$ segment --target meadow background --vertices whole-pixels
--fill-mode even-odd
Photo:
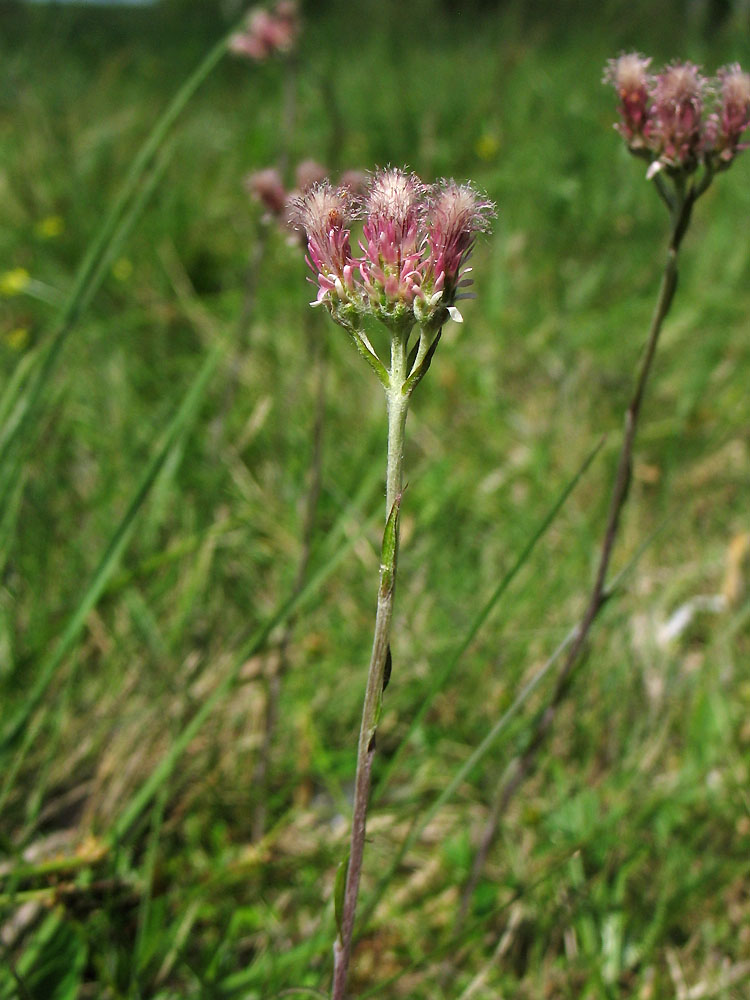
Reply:
[[[554,665],[447,797],[437,799],[577,622],[590,587],[629,393],[657,290],[668,228],[664,208],[613,130],[615,95],[600,83],[605,60],[627,48],[716,67],[750,57],[745,5],[485,3],[308,3],[294,62],[220,59],[147,160],[104,243],[95,243],[155,122],[241,9],[175,1],[135,10],[0,4],[0,700],[0,998],[235,998],[267,1000],[295,987],[326,991],[330,975],[335,871],[346,850],[356,739],[371,638],[382,514],[385,432],[382,391],[341,330],[310,307],[304,255],[264,220],[242,185],[247,171],[313,157],[333,170],[407,164],[425,178],[472,179],[498,203],[497,225],[473,255],[477,297],[449,329],[410,409],[392,680],[381,725],[351,995],[420,998],[745,998],[750,996],[750,603],[745,590],[750,472],[750,157],[740,158],[699,203],[682,253],[681,280],[648,393],[614,571],[627,570],[598,623],[535,769],[508,806],[464,922],[455,924],[461,895],[500,780],[527,743],[554,684]],[[605,444],[484,621],[477,617],[604,433]],[[270,756],[263,752],[268,696],[285,662]],[[695,612],[683,629],[665,630],[681,607]]]

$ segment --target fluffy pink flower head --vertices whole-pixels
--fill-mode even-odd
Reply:
[[[296,219],[296,204],[299,198],[315,186],[323,183],[327,178],[327,171],[322,165],[311,159],[307,159],[300,162],[295,169],[295,188],[286,195],[284,219],[287,229],[296,230],[296,239],[292,238],[291,243],[301,241],[302,246],[306,246],[307,238],[304,229],[299,228],[299,224]]]
[[[453,308],[459,288],[471,284],[469,280],[461,280],[469,269],[462,269],[471,253],[478,233],[487,231],[494,214],[494,205],[483,197],[469,184],[458,185],[453,179],[437,185],[430,196],[426,220],[429,255],[426,264],[425,290],[429,292],[430,302],[435,304],[439,302],[443,315],[447,309],[456,318],[461,317]]]
[[[747,143],[741,144],[740,140],[743,134],[750,126],[750,74],[744,73],[738,63],[719,70],[718,76],[721,86],[716,143],[716,152],[720,161],[727,165],[738,152],[747,148]]]
[[[416,175],[393,168],[377,171],[371,178],[364,202],[363,241],[361,245],[364,255],[360,262],[360,270],[365,289],[373,306],[384,308],[386,312],[405,306],[410,307],[419,291],[421,282],[421,262],[420,227],[423,211],[424,186]]]
[[[659,154],[659,160],[663,165],[689,171],[697,167],[704,143],[702,115],[707,82],[693,63],[674,63],[657,76],[654,91],[652,142]]]
[[[318,292],[315,304],[326,303],[334,306],[336,298],[342,302],[348,302],[354,290],[354,270],[356,263],[351,254],[349,224],[353,214],[352,198],[347,188],[334,188],[327,182],[314,185],[291,203],[290,219],[293,224],[304,229],[308,243],[308,264],[317,277]]]
[[[651,104],[649,92],[651,79],[647,71],[651,60],[633,52],[608,61],[604,79],[614,85],[620,99],[619,110],[621,121],[616,127],[627,141],[630,148],[634,150],[644,148],[647,143]]]
[[[244,30],[231,37],[229,44],[230,52],[261,62],[276,53],[288,53],[293,47],[299,31],[296,3],[291,0],[280,0],[272,11],[260,7],[251,9],[247,16]]]
[[[449,318],[462,319],[454,305],[465,270],[461,271],[471,251],[477,233],[487,230],[495,208],[470,185],[444,181],[428,189],[416,175],[397,168],[387,168],[371,174],[362,197],[354,192],[362,177],[357,174],[343,175],[340,187],[334,189],[328,181],[318,184],[290,202],[291,223],[307,233],[309,265],[316,275],[319,293],[315,305],[324,301],[337,321],[349,327],[368,315],[378,318],[395,336],[407,338],[415,323],[434,334]],[[362,218],[361,258],[351,256],[349,223],[355,218]]]

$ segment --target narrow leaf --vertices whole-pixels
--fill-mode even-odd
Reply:
[[[442,327],[437,333],[418,368],[412,372],[404,384],[402,391],[404,395],[409,395],[427,372],[441,337],[442,331]]]
[[[384,533],[381,556],[380,598],[385,598],[392,592],[395,580],[398,549],[398,534],[399,518],[402,493],[399,493],[392,506],[386,525]]]
[[[386,654],[386,658],[384,668],[382,688],[382,692],[384,693],[390,681],[392,671],[392,657],[390,643]]]
[[[390,380],[388,371],[379,358],[367,345],[358,331],[354,328],[346,325],[345,327],[359,353],[367,362],[373,370],[385,388],[389,388]]]

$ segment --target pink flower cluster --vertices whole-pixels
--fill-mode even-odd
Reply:
[[[720,69],[715,79],[704,78],[697,66],[689,62],[674,63],[655,74],[649,71],[651,59],[630,52],[608,62],[604,81],[614,85],[619,98],[620,123],[616,127],[634,153],[650,160],[649,176],[664,168],[670,174],[691,173],[701,164],[713,170],[725,169],[748,144],[740,141],[750,125],[750,77],[737,63]]]
[[[376,171],[370,178],[363,198],[355,198],[349,189],[320,182],[292,203],[292,220],[307,233],[308,263],[316,276],[318,295],[315,304],[326,303],[336,319],[355,313],[372,313],[393,329],[413,326],[414,322],[437,329],[449,316],[461,320],[455,305],[459,289],[468,284],[466,264],[477,234],[488,229],[495,207],[468,184],[460,185],[450,179],[428,187],[414,174],[393,168]],[[355,219],[363,219],[361,255],[352,255],[350,227]]]
[[[262,61],[277,53],[283,54],[291,51],[299,33],[299,24],[296,0],[279,0],[272,10],[260,7],[252,8],[247,15],[244,29],[231,37],[229,44],[230,51],[255,61]]]

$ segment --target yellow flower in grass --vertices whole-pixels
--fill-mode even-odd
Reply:
[[[484,131],[479,137],[476,142],[475,149],[477,156],[484,161],[490,161],[496,158],[500,149],[501,144],[499,135],[492,131]]]
[[[127,257],[120,257],[112,264],[112,273],[116,280],[121,282],[125,282],[131,277],[133,270],[132,262]]]
[[[26,327],[17,327],[5,333],[3,337],[5,343],[11,350],[20,352],[26,347],[29,341],[29,329]]]
[[[0,274],[0,295],[7,297],[12,297],[22,293],[27,289],[31,281],[30,274],[26,269],[19,267],[4,272]]]
[[[53,239],[59,236],[63,233],[65,227],[64,220],[60,215],[53,214],[44,217],[37,222],[35,226],[35,232],[38,237],[44,239]]]

